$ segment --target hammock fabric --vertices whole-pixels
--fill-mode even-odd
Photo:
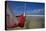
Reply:
[[[17,16],[19,21],[18,22],[18,26],[20,27],[24,27],[25,20],[25,16],[21,15],[19,16]]]
[[[19,27],[23,28],[24,26],[25,20],[25,16],[21,15],[17,16],[16,16],[18,20],[18,25],[16,25],[16,22],[13,26],[7,27],[10,28]]]
[[[18,26],[20,27],[24,27],[25,20],[25,16],[21,15],[15,17],[19,18],[18,19]]]

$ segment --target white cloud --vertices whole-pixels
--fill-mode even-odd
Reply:
[[[43,9],[35,9],[30,13],[38,14],[43,13]]]

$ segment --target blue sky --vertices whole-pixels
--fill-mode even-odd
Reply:
[[[26,14],[37,15],[44,15],[44,3],[39,3],[27,2],[22,2],[12,1],[8,1],[8,5],[9,7],[12,11],[14,15],[20,15],[25,12]]]

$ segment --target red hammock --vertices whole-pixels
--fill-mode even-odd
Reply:
[[[24,27],[25,20],[25,16],[21,15],[16,17],[18,18],[18,26],[20,27]]]
[[[18,27],[18,26],[22,28],[23,26],[24,28],[25,20],[25,16],[21,15],[17,16],[16,16],[18,20],[18,25],[16,25],[16,23],[13,25],[7,28],[11,28]]]

